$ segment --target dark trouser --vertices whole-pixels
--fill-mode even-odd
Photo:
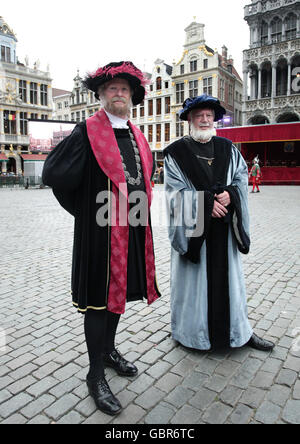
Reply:
[[[90,369],[87,377],[89,380],[94,379],[98,379],[104,377],[103,353],[111,353],[115,347],[115,337],[118,325],[120,319],[120,315],[104,310],[99,311],[93,310],[88,310],[85,315],[84,325],[86,341],[90,364]]]

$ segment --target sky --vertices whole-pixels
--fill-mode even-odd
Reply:
[[[243,50],[249,48],[249,28],[244,18],[244,5],[251,4],[251,0],[185,0],[153,0],[146,2],[135,0],[112,0],[108,1],[94,0],[82,1],[84,0],[53,0],[49,3],[36,0],[16,0],[12,2],[1,2],[0,14],[15,33],[18,39],[17,54],[20,62],[24,63],[25,56],[28,55],[30,68],[39,59],[40,69],[44,71],[49,64],[53,87],[72,91],[74,78],[78,70],[82,77],[88,72],[95,71],[98,67],[114,61],[130,60],[141,69],[151,73],[156,59],[162,59],[168,64],[177,63],[181,58],[185,41],[185,29],[194,21],[205,24],[205,39],[207,45],[221,53],[223,45],[227,46],[229,55],[233,57],[235,66],[242,78],[242,66]]]

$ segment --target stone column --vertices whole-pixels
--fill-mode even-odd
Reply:
[[[262,71],[261,67],[259,67],[258,72],[258,96],[258,100],[261,99],[261,95],[262,79]]]
[[[247,69],[243,71],[243,100],[245,103],[248,99],[248,74],[249,70]]]
[[[20,112],[18,111],[16,111],[16,133],[18,137],[20,134]]]
[[[276,62],[272,63],[272,88],[271,97],[274,98],[276,97],[276,79],[277,73],[276,66]]]
[[[3,109],[0,109],[0,134],[4,134],[4,122],[3,113]]]
[[[39,83],[37,83],[37,105],[40,106],[41,106],[41,84]]]
[[[291,94],[291,81],[292,83],[291,78],[291,61],[288,62],[288,67],[287,84],[287,96],[290,96]]]
[[[26,81],[26,90],[27,100],[27,104],[30,104],[30,83],[31,83],[30,81]]]

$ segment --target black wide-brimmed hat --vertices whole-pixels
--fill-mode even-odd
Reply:
[[[146,85],[148,84],[148,80],[144,74],[130,61],[122,61],[120,62],[112,62],[100,68],[94,73],[88,74],[82,83],[84,87],[94,92],[97,100],[99,100],[98,91],[99,87],[107,82],[116,78],[122,78],[128,81],[133,92],[132,99],[133,105],[138,105],[144,100],[146,92]]]
[[[220,101],[216,98],[215,98],[206,94],[193,98],[187,98],[183,104],[183,109],[179,112],[179,116],[181,120],[187,121],[189,112],[195,109],[201,108],[204,109],[204,108],[213,109],[215,113],[215,117],[214,121],[220,121],[226,113],[226,110],[221,106]]]

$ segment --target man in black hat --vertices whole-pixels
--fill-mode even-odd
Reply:
[[[237,348],[246,344],[260,350],[270,351],[275,347],[273,343],[259,338],[254,334],[248,319],[247,300],[240,253],[247,254],[250,248],[248,202],[248,168],[240,153],[229,140],[217,137],[214,122],[220,120],[226,112],[218,99],[205,95],[186,100],[180,113],[180,119],[189,122],[190,134],[175,142],[165,149],[165,185],[170,218],[169,235],[172,247],[171,260],[171,324],[173,338],[185,346],[202,350],[208,350],[229,347]]]
[[[126,302],[147,299],[149,305],[160,296],[156,285],[153,240],[150,223],[151,186],[150,182],[153,172],[153,157],[148,144],[142,133],[128,120],[132,104],[136,105],[144,100],[147,80],[141,71],[130,62],[109,63],[84,79],[84,85],[95,93],[96,98],[101,100],[103,108],[93,116],[76,126],[73,132],[52,151],[46,160],[43,173],[43,182],[51,187],[60,204],[75,217],[75,223],[72,274],[72,290],[73,304],[79,312],[85,314],[85,334],[90,364],[87,382],[89,392],[99,409],[110,415],[117,415],[123,409],[118,399],[113,395],[105,378],[104,367],[112,367],[120,376],[131,377],[138,374],[137,367],[123,358],[115,347],[115,337],[120,317],[125,310]],[[134,208],[134,202],[130,195],[138,193],[141,199],[143,211],[134,211],[133,225],[129,216]],[[139,219],[138,212],[146,216]]]

